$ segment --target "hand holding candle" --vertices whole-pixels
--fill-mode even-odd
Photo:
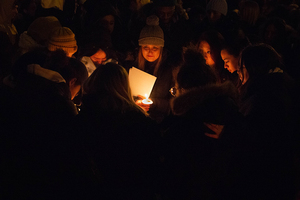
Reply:
[[[149,111],[151,104],[153,104],[152,100],[148,98],[148,95],[142,96],[143,95],[139,95],[137,96],[138,100],[135,101],[137,105],[144,109],[145,111]]]
[[[153,104],[153,101],[150,99],[148,99],[148,95],[146,93],[145,95],[146,99],[143,99],[142,102],[144,104]]]

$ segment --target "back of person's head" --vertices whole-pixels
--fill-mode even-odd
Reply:
[[[259,44],[255,45],[252,45],[247,47],[242,51],[241,60],[241,66],[245,66],[249,75],[249,79],[262,76],[268,74],[270,70],[273,70],[278,67],[278,68],[282,68],[282,64],[281,57],[275,50],[274,48],[269,45],[265,44]]]
[[[86,89],[85,93],[89,94],[96,93],[103,93],[110,94],[116,96],[121,96],[127,99],[130,95],[131,97],[128,79],[128,75],[125,69],[121,66],[117,64],[111,63],[107,63],[101,67],[97,68],[91,76]]]
[[[249,45],[250,45],[250,42],[248,38],[242,29],[232,29],[234,30],[227,31],[224,35],[225,41],[226,41],[224,46],[222,50],[226,50],[229,54],[234,56],[235,57],[239,57],[242,50]]]
[[[98,68],[97,68],[89,78],[84,87],[84,92],[86,95],[83,100],[83,103],[88,102],[84,100],[90,99],[87,101],[93,103],[91,104],[96,104],[97,107],[109,112],[115,111],[119,111],[124,112],[130,110],[136,110],[140,111],[144,113],[141,108],[138,107],[133,100],[129,83],[127,70],[121,66],[117,64],[113,63],[108,63]],[[97,100],[95,101],[91,99]]]
[[[60,28],[61,26],[61,25],[59,21],[56,17],[52,16],[48,16],[46,17],[40,17],[33,21],[28,28],[27,33],[30,36],[38,43],[42,45],[46,45],[52,33],[56,28]]]
[[[49,57],[48,57],[44,66],[45,68],[58,72],[65,80],[68,85],[70,81],[75,78],[76,79],[75,84],[76,85],[80,85],[82,86],[85,81],[88,77],[88,74],[86,68],[83,63],[79,61],[74,58],[69,58],[63,50],[59,49],[51,53]]]
[[[206,64],[205,60],[201,54],[195,50],[191,49],[189,49],[184,53],[183,60],[184,58],[184,63],[178,73],[177,78],[178,87],[180,88],[187,89],[191,89],[204,86],[211,84],[217,83],[217,79],[214,73],[211,68],[207,65]]]
[[[258,3],[254,1],[250,0],[249,0],[242,2],[240,5],[240,11],[241,19],[251,25],[255,25],[256,22],[259,17],[260,13],[260,9]]]

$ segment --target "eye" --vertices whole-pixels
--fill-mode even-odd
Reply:
[[[157,51],[159,49],[157,47],[153,47],[153,51]]]
[[[207,54],[210,54],[212,52],[208,51],[207,50]]]

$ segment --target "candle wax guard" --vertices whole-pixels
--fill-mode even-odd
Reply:
[[[143,99],[142,102],[144,104],[153,104],[153,101],[147,98],[145,99]]]

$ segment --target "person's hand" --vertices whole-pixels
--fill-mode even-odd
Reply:
[[[147,112],[149,111],[150,107],[152,104],[145,104],[141,101],[144,99],[145,99],[147,98],[141,95],[136,96],[138,97],[136,101],[135,102],[135,103]],[[149,98],[148,98],[148,99],[152,100]]]
[[[219,138],[221,133],[222,133],[224,126],[224,125],[213,124],[211,123],[205,123],[204,121],[204,125],[214,132],[216,134],[205,133],[206,136],[217,139]]]

